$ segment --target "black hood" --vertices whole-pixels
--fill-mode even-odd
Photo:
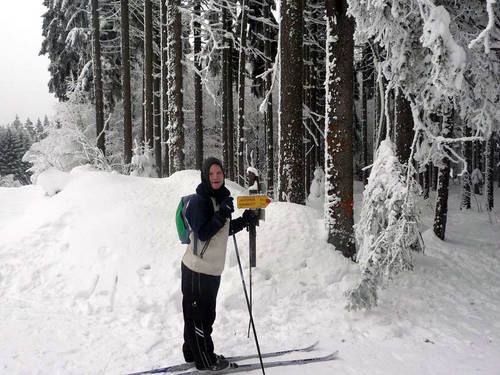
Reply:
[[[223,184],[218,191],[214,191],[211,187],[210,183],[209,176],[210,167],[215,164],[219,165],[222,170],[225,178],[225,172],[221,161],[214,157],[208,157],[204,162],[201,171],[201,178],[203,189],[207,192],[209,196],[212,196],[218,198],[221,194],[226,196],[225,191],[227,190],[225,187],[225,183],[223,180]]]

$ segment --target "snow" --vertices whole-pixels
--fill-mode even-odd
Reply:
[[[181,362],[182,324],[180,281],[180,261],[185,248],[178,240],[174,222],[175,210],[179,197],[193,192],[199,180],[199,171],[181,171],[163,180],[78,170],[55,196],[47,196],[40,185],[0,189],[0,374],[121,374]],[[359,278],[359,267],[328,246],[320,210],[290,203],[272,202],[266,210],[266,220],[257,228],[257,267],[253,272],[254,316],[262,350],[266,351],[308,345],[319,339],[318,356],[339,349],[339,358],[334,361],[297,367],[267,369],[267,374],[368,374],[469,375],[473,373],[500,375],[500,219],[497,214],[460,211],[460,187],[452,184],[446,243],[441,241],[432,234],[432,208],[429,202],[422,207],[426,254],[415,254],[415,271],[400,274],[379,293],[379,306],[371,311],[347,312],[344,294]],[[247,338],[248,316],[232,244],[229,240],[229,254],[218,297],[218,314],[214,330],[216,351],[227,355],[255,352],[253,338]],[[247,270],[248,234],[244,230],[237,235],[239,249]],[[246,190],[231,182],[226,182],[233,196],[246,195]],[[361,202],[362,185],[356,185],[355,202]],[[291,354],[287,358],[311,355]]]
[[[52,167],[39,174],[37,178],[37,184],[41,186],[47,195],[52,196],[56,194],[61,191],[70,180],[71,178],[70,173],[64,172]]]

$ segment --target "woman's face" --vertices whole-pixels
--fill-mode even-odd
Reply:
[[[221,168],[218,164],[212,164],[209,171],[209,179],[211,187],[213,190],[217,190],[221,188],[224,182],[224,176],[223,172]]]

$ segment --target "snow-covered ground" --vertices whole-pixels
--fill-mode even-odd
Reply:
[[[121,374],[181,362],[182,324],[180,284],[180,260],[185,248],[178,241],[174,223],[175,209],[180,196],[193,192],[199,180],[199,171],[183,171],[164,179],[149,179],[98,172],[80,171],[71,175],[62,191],[52,197],[46,196],[40,186],[0,189],[0,374]],[[414,271],[400,275],[380,293],[379,306],[371,312],[349,312],[344,309],[344,293],[359,277],[358,267],[328,245],[319,212],[309,207],[285,203],[273,203],[266,209],[266,220],[257,230],[257,267],[253,272],[254,316],[262,350],[267,351],[306,345],[319,340],[317,355],[339,349],[339,358],[334,361],[303,366],[267,369],[268,374],[445,375],[500,374],[500,216],[496,213],[478,212],[476,201],[471,212],[459,211],[459,187],[452,184],[446,243],[438,240],[429,229],[432,225],[432,203],[422,203],[426,255],[416,255]],[[248,316],[232,242],[229,241],[229,253],[218,299],[218,315],[214,330],[215,350],[226,355],[255,352],[254,340],[247,338]],[[249,235],[244,231],[236,236],[246,269]],[[244,189],[228,181],[233,196],[246,194]],[[361,198],[361,187],[357,185],[357,213]],[[496,203],[500,205],[500,196],[497,192]]]

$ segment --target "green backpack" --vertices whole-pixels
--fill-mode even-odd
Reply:
[[[198,255],[198,235],[193,230],[187,219],[186,214],[187,209],[192,200],[196,197],[197,193],[181,197],[176,212],[176,225],[179,239],[182,244],[190,244],[190,234],[193,232],[194,236],[194,249],[193,251],[194,255]],[[202,256],[208,245],[208,241],[207,241],[201,255]]]

